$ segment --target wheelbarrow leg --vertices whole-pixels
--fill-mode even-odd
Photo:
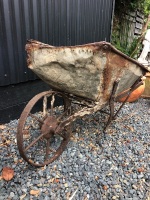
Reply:
[[[127,92],[129,93],[127,93],[123,96],[122,97],[126,96],[126,98],[119,108],[116,112],[114,116],[114,120],[116,118],[121,109],[122,108],[129,98],[132,92],[136,89],[141,85],[143,84],[143,81],[140,81],[142,77],[141,75],[134,83],[131,87],[129,91]],[[118,97],[116,97],[115,101],[117,101],[117,99],[122,98],[120,96]]]
[[[111,95],[109,102],[109,106],[110,110],[109,116],[106,126],[104,128],[104,138],[106,136],[105,133],[106,135],[106,130],[109,125],[114,118],[114,109],[115,95],[117,89],[120,79],[119,79],[115,81],[113,87]]]
[[[133,91],[141,85],[143,84],[143,81],[140,81],[142,77],[142,76],[138,78],[131,87],[128,92],[123,94],[123,95],[115,97],[115,95],[120,79],[116,80],[114,83],[111,95],[109,102],[109,107],[110,111],[108,120],[106,126],[104,128],[104,137],[106,133],[106,130],[110,124],[112,120],[114,120],[120,111],[121,109],[127,101]],[[116,112],[115,114],[114,110],[114,105],[115,101],[116,101],[120,98],[124,97],[125,95],[126,97],[124,101]]]

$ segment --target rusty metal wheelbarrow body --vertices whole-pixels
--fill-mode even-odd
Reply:
[[[110,111],[108,122],[106,128],[117,113],[114,116],[114,102],[119,96],[119,94],[128,89],[128,96],[121,106],[119,111],[126,101],[132,91],[142,83],[141,78],[148,71],[145,67],[134,60],[128,57],[113,47],[110,43],[104,42],[99,42],[83,45],[64,47],[56,47],[33,40],[29,40],[26,46],[28,67],[44,81],[50,85],[54,90],[41,93],[35,96],[26,106],[21,116],[19,121],[17,138],[18,146],[21,156],[29,163],[36,166],[43,166],[52,162],[62,153],[70,138],[71,134],[70,124],[77,118],[100,110],[109,103]],[[34,114],[33,108],[39,100],[42,100],[42,113],[39,118],[38,114]],[[39,148],[39,143],[42,143],[42,157],[35,155],[35,151]],[[26,125],[28,120],[34,121],[36,127],[36,131]],[[56,106],[55,100],[60,97],[63,101],[63,107]],[[60,140],[58,146],[50,143],[54,137]],[[78,108],[74,110],[72,106],[73,102]]]

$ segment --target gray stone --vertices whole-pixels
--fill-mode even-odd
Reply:
[[[13,198],[15,196],[14,192],[10,192],[10,197]]]
[[[145,195],[139,194],[139,198],[143,200],[144,196]]]
[[[144,177],[144,176],[145,175],[141,174],[137,176],[139,180],[140,179]]]
[[[43,176],[43,171],[38,171],[38,174],[41,176]]]
[[[21,190],[25,193],[27,193],[27,188],[22,188]]]
[[[130,194],[134,194],[136,191],[132,189],[133,190],[129,190],[129,192]]]
[[[134,174],[132,175],[133,179],[137,179],[137,174]]]
[[[26,185],[28,187],[32,186],[31,185],[31,182],[27,182]]]
[[[139,200],[139,197],[133,197],[133,200]]]

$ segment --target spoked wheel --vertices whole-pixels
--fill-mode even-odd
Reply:
[[[18,124],[17,139],[17,143],[20,154],[23,158],[26,161],[30,164],[36,166],[43,166],[47,165],[57,159],[64,150],[66,146],[69,141],[71,134],[71,128],[70,126],[58,129],[59,124],[67,117],[70,106],[70,102],[68,98],[63,94],[58,92],[51,91],[47,91],[39,94],[32,98],[26,106],[22,113]],[[61,101],[61,106],[58,107],[56,103]],[[36,112],[38,107],[41,111]]]

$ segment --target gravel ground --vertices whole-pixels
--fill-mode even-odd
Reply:
[[[64,199],[65,200],[97,200],[95,199],[102,200],[149,200],[150,190],[149,184],[150,182],[149,159],[149,148],[150,140],[149,136],[150,130],[150,100],[146,99],[140,99],[136,102],[126,104],[121,111],[118,118],[111,124],[107,131],[106,138],[103,137],[100,139],[105,120],[105,116],[100,113],[96,113],[77,120],[74,124],[73,135],[66,149],[58,159],[48,166],[37,168],[30,166],[20,157],[16,143],[16,132],[18,120],[14,120],[7,124],[0,125],[0,172],[2,172],[3,167],[11,167],[15,173],[13,179],[7,182],[0,175],[0,200],[9,199],[15,200],[20,199],[29,200],[27,199],[58,200]],[[101,146],[97,145],[98,137],[103,147],[103,153]]]

